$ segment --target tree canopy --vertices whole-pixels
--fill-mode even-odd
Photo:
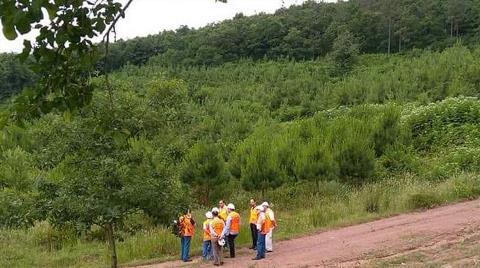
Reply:
[[[195,29],[183,26],[175,31],[166,31],[146,37],[140,37],[129,40],[119,40],[109,47],[107,60],[105,47],[101,47],[97,54],[83,53],[80,60],[76,52],[91,46],[91,37],[98,35],[119,15],[123,15],[123,8],[114,1],[97,1],[95,6],[73,6],[66,9],[59,4],[55,7],[49,6],[50,15],[69,14],[68,16],[81,18],[88,27],[80,32],[81,25],[73,25],[64,29],[61,20],[51,25],[37,25],[42,31],[38,44],[32,44],[32,51],[43,51],[50,55],[57,50],[63,55],[59,62],[49,62],[49,56],[43,56],[43,64],[57,64],[63,60],[82,63],[78,70],[67,70],[83,77],[100,72],[116,70],[128,64],[143,65],[149,61],[166,66],[212,66],[247,58],[255,60],[289,58],[300,60],[307,60],[325,56],[335,51],[335,44],[347,31],[353,34],[360,53],[390,53],[406,51],[413,49],[443,49],[460,41],[467,45],[476,43],[480,37],[480,0],[428,0],[424,1],[404,0],[389,1],[367,0],[351,0],[351,1],[332,3],[308,1],[299,6],[280,9],[273,14],[260,14],[252,16],[236,15],[233,19]],[[69,88],[63,107],[87,102],[90,98],[88,84],[88,79],[75,82],[82,86],[76,90]],[[32,3],[22,9],[16,8],[2,16],[9,18],[18,11],[32,12],[36,10]],[[80,46],[69,47],[70,43],[81,39]],[[21,25],[33,19],[26,19],[18,25],[23,32]],[[10,20],[10,31],[17,22]],[[26,42],[26,51],[30,51],[30,44]],[[95,62],[97,67],[90,69],[90,64]],[[49,2],[38,0],[41,5]],[[45,104],[46,112],[51,105]],[[90,11],[84,14],[85,7]],[[44,91],[41,95],[50,94]],[[36,100],[43,102],[42,97]],[[33,95],[26,99],[34,99]],[[66,100],[71,98],[72,104]],[[23,80],[20,75],[17,80]],[[110,3],[111,7],[105,8]]]

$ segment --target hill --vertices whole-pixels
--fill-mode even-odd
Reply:
[[[253,197],[273,203],[281,227],[276,233],[276,238],[290,238],[325,228],[357,223],[372,219],[479,197],[480,107],[480,50],[478,43],[480,4],[477,0],[379,1],[353,0],[348,2],[318,3],[313,1],[269,14],[246,17],[240,14],[231,20],[197,29],[183,28],[149,37],[116,43],[95,76],[84,75],[85,69],[59,62],[67,72],[54,82],[57,88],[46,81],[39,96],[31,88],[20,95],[15,103],[0,103],[0,242],[10,246],[0,248],[0,266],[11,267],[106,266],[109,253],[104,249],[107,240],[114,256],[116,241],[121,264],[146,262],[177,257],[177,240],[167,227],[176,214],[192,209],[197,220],[221,198],[233,202],[244,217],[248,200]],[[0,71],[1,97],[7,98],[35,81],[35,76],[11,55],[2,55]],[[249,243],[247,220],[243,223],[238,245]],[[192,243],[194,254],[199,250],[201,236],[196,236]],[[82,80],[81,84],[67,83],[69,78]],[[65,99],[61,97],[64,92],[74,93]],[[34,112],[38,117],[22,116]]]
[[[405,0],[388,1],[352,0],[344,2],[331,3],[308,1],[301,5],[281,9],[273,14],[260,14],[253,16],[246,16],[239,14],[232,19],[197,29],[182,27],[174,31],[165,31],[158,34],[124,41],[120,40],[111,46],[106,66],[104,66],[105,56],[99,63],[98,68],[99,72],[117,70],[126,64],[143,65],[153,57],[163,66],[206,66],[219,65],[244,59],[260,60],[269,59],[274,60],[284,58],[299,60],[313,60],[324,57],[332,52],[335,41],[341,39],[342,34],[346,32],[352,33],[352,41],[357,44],[361,53],[399,53],[415,49],[426,49],[438,51],[459,42],[471,47],[478,42],[480,37],[480,0],[427,0],[423,1]],[[9,55],[0,55],[0,101],[20,91],[23,86],[34,79],[25,66],[12,63]]]
[[[369,219],[479,196],[478,169],[480,106],[478,99],[480,80],[479,49],[456,46],[440,52],[416,50],[409,53],[396,55],[368,54],[360,56],[343,77],[332,73],[335,63],[329,60],[248,60],[216,66],[166,67],[153,58],[143,66],[127,65],[110,76],[114,92],[106,90],[102,76],[93,81],[97,89],[91,104],[73,113],[51,113],[23,125],[5,125],[0,140],[0,222],[3,242],[13,246],[1,254],[7,257],[0,266],[47,266],[70,265],[103,266],[106,262],[102,229],[86,229],[74,224],[55,228],[44,222],[60,215],[91,215],[99,209],[95,189],[105,184],[114,193],[132,197],[129,202],[145,202],[145,210],[150,209],[149,192],[142,192],[142,185],[150,183],[175,192],[180,201],[199,209],[210,206],[216,199],[227,198],[243,211],[247,200],[253,196],[271,201],[283,223],[277,238],[290,237],[326,227],[359,222]],[[120,261],[124,263],[176,256],[175,240],[167,230],[141,211],[136,211],[118,228]],[[239,244],[248,242],[247,226],[243,226]],[[9,105],[1,106],[3,119],[8,115]],[[305,218],[305,224],[299,227],[294,220],[300,217]],[[162,219],[169,219],[162,211],[154,211]],[[196,215],[199,219],[203,213],[196,209]],[[197,248],[200,241],[195,239],[193,246]]]

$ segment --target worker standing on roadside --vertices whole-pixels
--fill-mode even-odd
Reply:
[[[219,203],[219,218],[223,220],[225,222],[227,218],[228,214],[227,207],[225,206],[225,202],[224,200],[220,200]]]
[[[179,218],[180,229],[181,245],[181,260],[185,262],[190,262],[192,261],[189,256],[190,245],[191,243],[191,238],[193,237],[194,231],[195,222],[189,210],[188,209],[187,213]]]
[[[257,222],[256,226],[258,233],[257,245],[256,246],[257,253],[256,257],[251,260],[260,260],[264,258],[265,258],[266,250],[265,243],[266,235],[269,231],[268,227],[270,224],[269,225],[269,220],[265,212],[265,208],[262,206],[258,206],[256,207],[257,215]]]
[[[268,252],[272,252],[273,250],[273,229],[277,226],[273,210],[270,207],[268,202],[265,202],[261,204],[265,209],[265,213],[269,219],[271,226],[269,226],[269,232],[266,237],[266,251]]]
[[[231,203],[227,205],[228,214],[224,230],[223,231],[221,236],[222,238],[226,237],[227,238],[230,255],[231,258],[235,258],[235,239],[238,235],[240,231],[240,214],[235,211],[235,206]]]
[[[223,258],[222,245],[220,245],[221,241],[225,242],[221,238],[225,224],[223,220],[219,218],[219,209],[217,208],[213,208],[212,211],[213,219],[210,223],[210,231],[213,254],[214,265],[219,266],[223,264]]]
[[[210,223],[213,219],[213,215],[210,211],[205,214],[205,215],[207,219],[203,222],[203,236],[202,253],[202,257],[204,261],[207,261],[212,259],[212,247],[210,231]]]
[[[252,241],[252,247],[251,245],[250,249],[256,250],[257,241],[258,235],[257,227],[256,226],[257,220],[257,216],[256,203],[254,199],[251,199],[250,202],[250,215],[249,220],[251,233]]]

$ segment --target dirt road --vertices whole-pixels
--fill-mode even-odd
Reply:
[[[274,252],[268,254],[266,260],[252,261],[254,253],[242,248],[240,255],[235,259],[225,259],[225,267],[362,267],[389,266],[418,267],[428,263],[433,266],[462,267],[480,267],[480,200],[477,200],[438,208],[423,212],[407,214],[363,224],[325,232],[306,237],[274,243]],[[148,266],[149,268],[172,267],[180,267],[184,265],[180,262],[170,262]],[[198,267],[213,267],[212,263],[206,264],[196,261],[188,266]]]

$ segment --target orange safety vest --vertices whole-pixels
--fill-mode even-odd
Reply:
[[[268,214],[266,213],[264,213],[265,217],[265,219],[262,225],[261,229],[261,233],[264,234],[268,234],[272,226],[272,222]]]
[[[203,226],[203,241],[207,241],[211,240],[210,227],[209,229],[210,223],[212,220],[210,219],[208,219],[204,221]]]
[[[224,221],[226,221],[228,215],[227,208],[225,207],[220,209],[218,210],[220,210],[219,213],[218,217]]]
[[[273,212],[270,208],[265,212],[266,218],[267,220],[268,218],[267,224],[268,222],[268,228],[269,230],[273,228],[274,227],[275,227],[274,221],[272,221],[272,219],[270,217],[270,212],[274,213]]]
[[[217,217],[210,222],[210,226],[211,225],[214,231],[216,236],[219,237],[222,233],[225,225],[224,221]]]
[[[191,221],[191,217],[189,217],[185,215],[185,216],[180,217],[181,226],[182,228],[181,230],[182,236],[191,237],[193,236],[194,232],[194,226]]]
[[[257,220],[258,217],[257,212],[255,207],[254,207],[250,209],[250,214],[249,223],[254,224],[256,224]]]
[[[240,231],[240,216],[237,212],[233,211],[232,211],[229,216],[231,217],[231,219],[230,232],[235,233],[239,233]]]

